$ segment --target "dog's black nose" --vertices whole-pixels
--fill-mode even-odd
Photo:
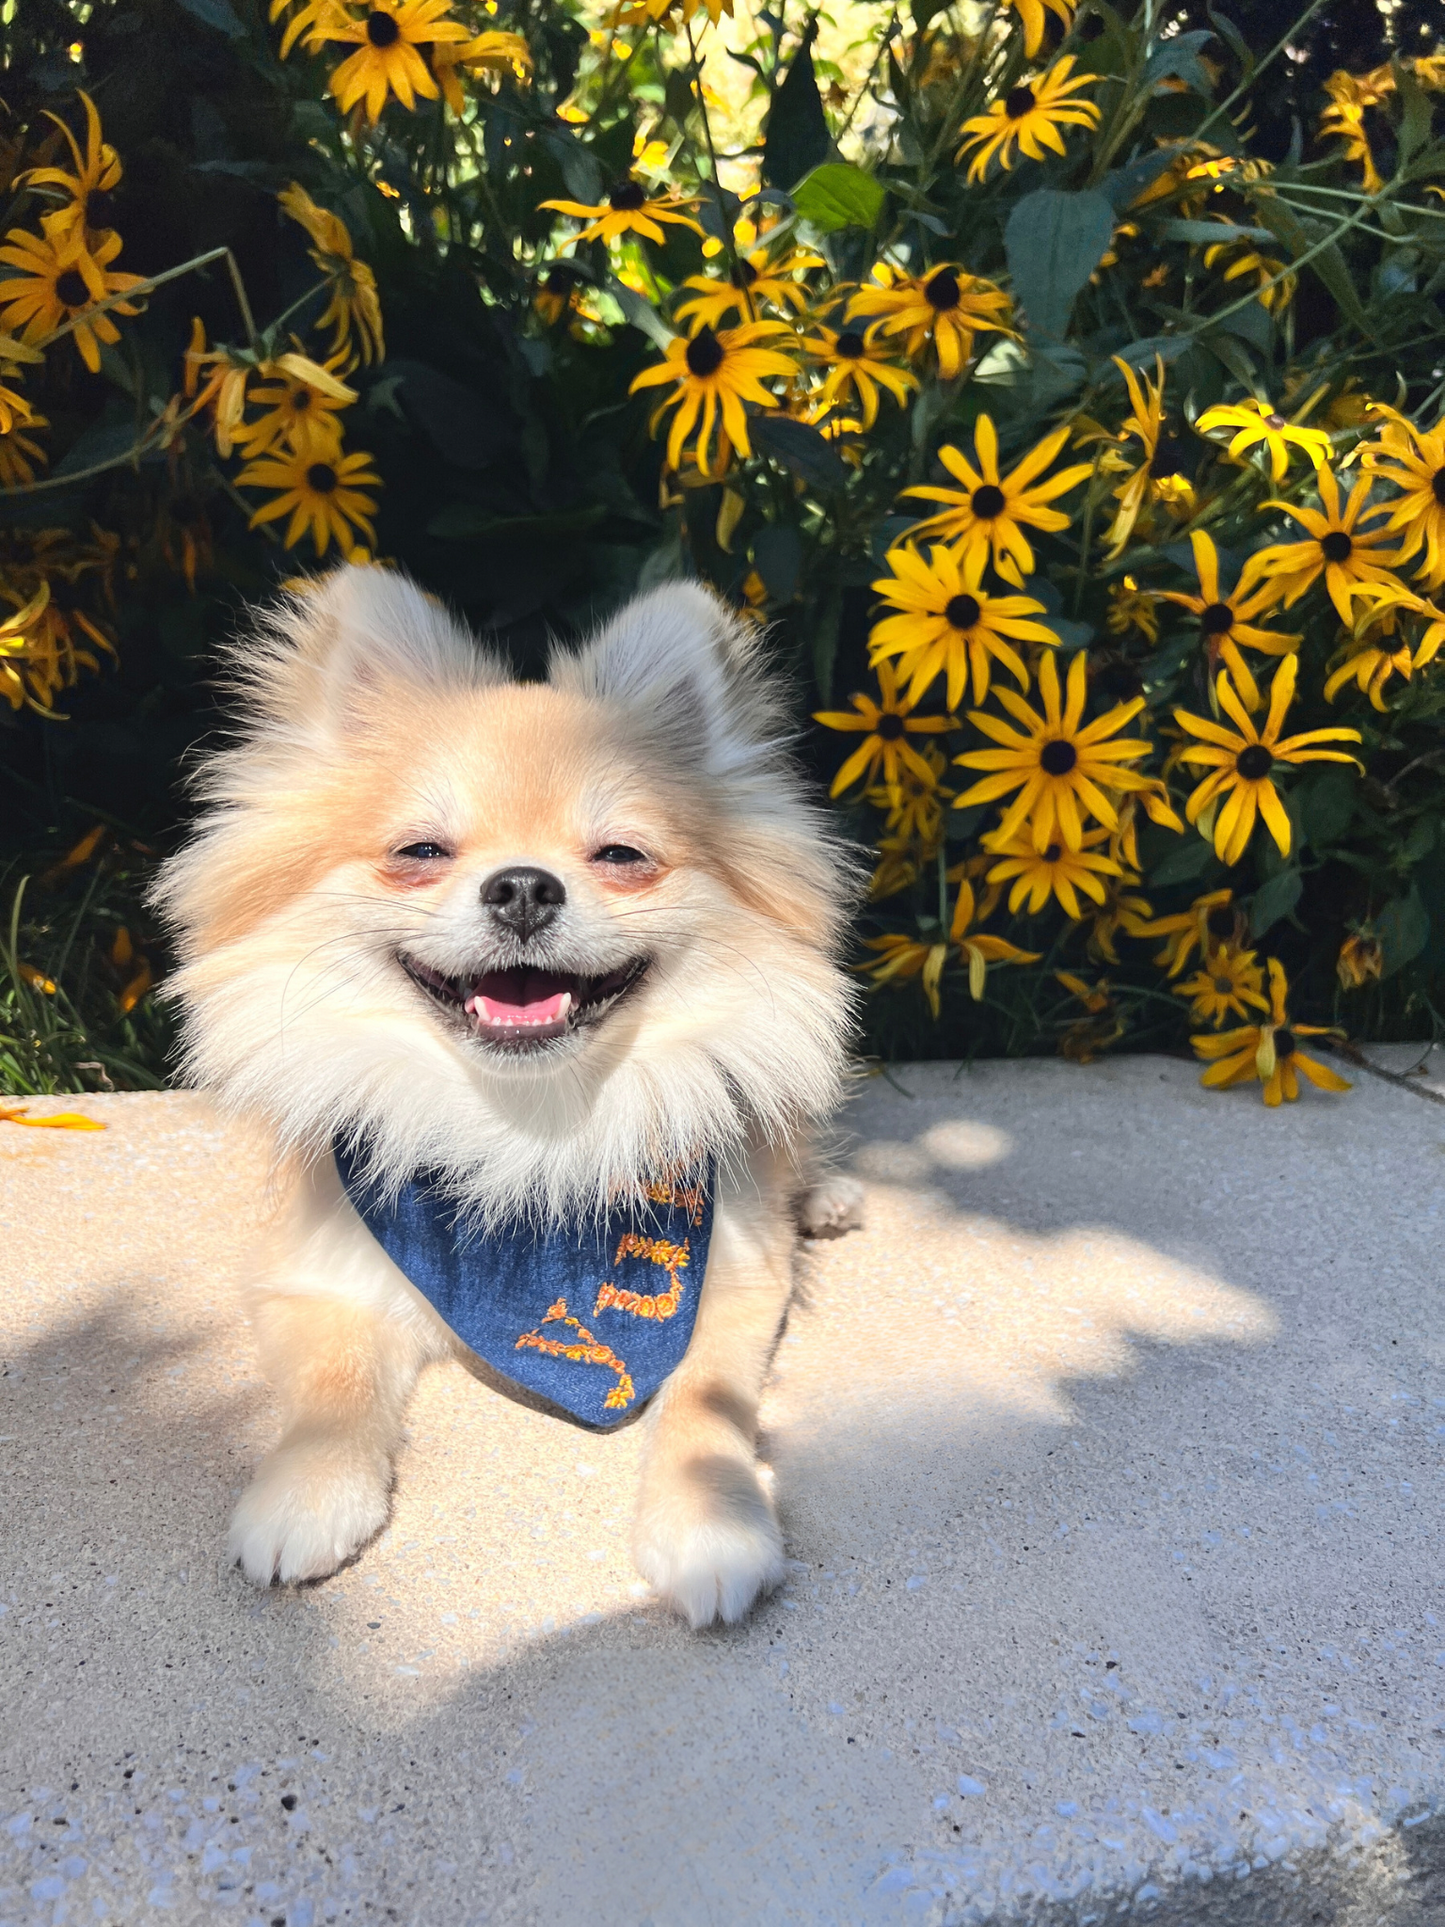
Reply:
[[[481,887],[481,900],[498,921],[526,941],[553,922],[566,898],[565,886],[558,877],[538,867],[518,866],[504,869],[493,874]]]

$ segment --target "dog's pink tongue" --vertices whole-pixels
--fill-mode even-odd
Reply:
[[[573,1001],[570,985],[554,974],[534,970],[520,969],[490,973],[477,983],[465,1007],[481,1027],[490,1029],[553,1028],[565,1023]]]
[[[569,993],[564,991],[541,999],[519,1004],[476,995],[467,1002],[466,1009],[487,1024],[497,1026],[518,1026],[535,1027],[559,1023],[565,1019],[572,1001]]]

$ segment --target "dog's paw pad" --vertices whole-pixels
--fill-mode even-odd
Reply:
[[[862,1226],[864,1221],[864,1189],[857,1179],[841,1174],[832,1174],[813,1186],[803,1195],[798,1207],[798,1222],[803,1235],[811,1237],[837,1235]]]
[[[634,1533],[634,1554],[638,1570],[658,1594],[698,1630],[718,1619],[736,1624],[760,1595],[778,1585],[785,1571],[781,1530],[753,1467],[728,1458],[697,1459],[645,1494]]]
[[[228,1539],[228,1553],[252,1583],[266,1587],[276,1581],[287,1584],[328,1577],[384,1526],[389,1510],[388,1480],[382,1468],[365,1459],[325,1450],[298,1447],[280,1449],[263,1467],[236,1507]]]

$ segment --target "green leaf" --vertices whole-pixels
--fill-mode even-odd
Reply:
[[[1218,37],[1229,47],[1241,64],[1243,80],[1248,80],[1255,67],[1255,57],[1234,21],[1228,16],[1220,12],[1206,0],[1206,13]]]
[[[767,587],[771,599],[779,603],[790,603],[797,593],[802,557],[801,543],[797,530],[787,524],[767,524],[756,533],[751,546],[752,561]]]
[[[1429,941],[1431,920],[1416,885],[1408,894],[1391,901],[1376,922],[1376,929],[1384,951],[1383,977],[1388,977],[1418,956]]]
[[[1298,260],[1320,241],[1329,228],[1310,227],[1281,200],[1267,191],[1255,193],[1253,204],[1256,217],[1283,245],[1292,260]],[[1368,338],[1373,338],[1373,328],[1361,304],[1347,265],[1337,243],[1332,244],[1310,260],[1309,267],[1326,288],[1350,323]]]
[[[1303,879],[1297,868],[1284,869],[1260,887],[1253,896],[1250,915],[1250,936],[1256,940],[1262,938],[1273,925],[1293,911],[1303,891]]]
[[[851,227],[871,230],[875,226],[885,200],[885,190],[875,178],[856,167],[840,162],[829,162],[813,170],[796,188],[792,197],[797,212],[815,228],[823,232],[832,232]]]
[[[1016,296],[1026,311],[1029,330],[1057,337],[1065,334],[1074,301],[1112,242],[1114,211],[1107,195],[1095,190],[1072,193],[1040,188],[1017,202],[1005,227],[1005,247]]]
[[[608,291],[617,301],[629,323],[649,336],[665,352],[675,333],[655,308],[641,295],[613,276],[607,284]]]
[[[180,0],[180,5],[197,20],[233,39],[245,38],[247,29],[227,0]]]
[[[761,177],[769,185],[790,189],[827,160],[831,141],[814,71],[811,49],[818,28],[814,20],[805,32],[803,41],[775,95],[767,119]]]
[[[1318,852],[1335,843],[1348,827],[1353,815],[1356,785],[1354,775],[1344,767],[1320,772],[1307,787],[1302,784],[1295,793],[1300,797],[1303,829],[1310,847]]]
[[[837,453],[816,428],[782,415],[762,415],[750,423],[752,440],[759,450],[789,467],[809,486],[823,493],[832,493],[841,489],[847,481],[848,470]]]
[[[1149,874],[1150,885],[1159,886],[1195,881],[1208,869],[1214,860],[1214,852],[1211,842],[1197,836],[1189,836],[1179,842]]]
[[[1210,30],[1199,30],[1175,35],[1157,46],[1146,63],[1140,85],[1145,92],[1166,78],[1180,78],[1195,92],[1207,97],[1212,96],[1213,84],[1207,71],[1198,58],[1199,52],[1214,36]]]

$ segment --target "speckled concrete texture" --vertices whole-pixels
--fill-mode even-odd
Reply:
[[[310,1927],[329,1921],[608,1927],[904,1922],[1080,1927],[1125,1916],[1185,1923],[1437,1927],[1445,1911],[1445,1593],[1440,1566],[1445,1344],[1439,1312],[1445,1112],[1403,1087],[1363,1074],[1352,1094],[1267,1113],[1253,1093],[1207,1094],[1187,1063],[915,1066],[859,1090],[847,1156],[868,1185],[867,1230],[818,1246],[775,1364],[764,1433],[793,1556],[788,1586],[740,1628],[693,1636],[652,1604],[625,1551],[639,1433],[600,1439],[515,1405],[454,1367],[433,1373],[416,1399],[390,1530],[345,1573],[318,1588],[257,1594],[222,1559],[225,1516],[275,1424],[232,1293],[248,1227],[264,1208],[264,1148],[186,1094],[80,1100],[104,1134],[0,1129],[0,1462],[0,1923],[161,1922]]]

